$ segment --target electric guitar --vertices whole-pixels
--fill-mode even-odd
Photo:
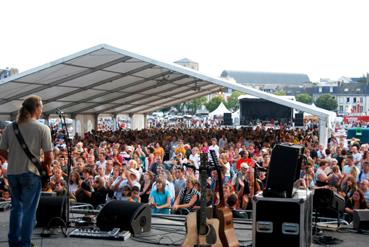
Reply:
[[[219,223],[218,219],[213,218],[209,220],[206,216],[206,197],[207,175],[207,171],[206,164],[208,160],[207,154],[202,153],[200,156],[201,157],[200,170],[201,195],[200,204],[200,209],[187,215],[186,222],[186,231],[187,233],[183,243],[182,242],[182,247],[190,247],[194,246],[199,247],[208,247],[212,246],[217,247],[222,247],[218,232],[219,232]]]
[[[223,247],[239,247],[239,243],[234,229],[233,222],[233,215],[231,210],[227,207],[225,207],[225,202],[223,190],[223,186],[221,172],[221,167],[219,164],[218,159],[216,155],[215,150],[210,150],[210,154],[213,162],[216,168],[218,176],[219,200],[218,204],[214,210],[214,217],[219,219],[219,234]]]

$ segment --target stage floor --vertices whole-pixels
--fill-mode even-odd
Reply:
[[[34,243],[36,243],[38,247],[65,247],[72,246],[85,247],[102,246],[113,247],[132,246],[136,247],[147,246],[161,246],[161,244],[165,246],[179,246],[182,242],[185,235],[184,221],[183,217],[174,216],[172,217],[153,217],[151,231],[147,232],[135,237],[132,237],[125,241],[109,240],[91,239],[70,237],[66,237],[60,232],[47,237],[41,238],[40,233],[41,229],[36,229],[33,238]],[[323,230],[323,236],[328,236],[336,238],[342,241],[342,242],[334,246],[345,247],[351,247],[355,246],[360,247],[368,246],[369,235],[355,233],[345,229],[338,232],[334,229],[330,230]],[[241,246],[251,246],[252,242],[252,225],[250,220],[242,221],[238,220],[235,224],[236,233]],[[8,211],[0,212],[0,246],[7,246],[7,236],[9,217],[9,209]],[[328,246],[326,245],[312,244],[312,246]]]

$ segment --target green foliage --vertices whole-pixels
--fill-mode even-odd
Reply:
[[[277,89],[274,93],[274,94],[279,96],[283,96],[287,95],[285,91],[281,89]]]
[[[301,94],[296,95],[296,101],[297,101],[307,104],[312,104],[313,101],[311,96],[310,95],[305,93],[301,93]]]
[[[186,107],[189,111],[191,114],[195,114],[197,109],[201,108],[202,105],[206,105],[205,104],[207,100],[208,99],[204,96],[202,97],[200,97],[193,100],[189,102],[187,102],[185,103]]]
[[[225,102],[224,101],[223,97],[219,96],[216,96],[214,97],[207,103],[205,105],[208,111],[211,112],[215,110],[219,105],[221,102]]]
[[[240,108],[239,103],[238,97],[241,95],[243,95],[244,94],[238,91],[233,91],[230,97],[229,96],[226,103],[225,101],[225,106],[231,111],[235,111]]]
[[[162,109],[161,110],[161,111],[166,112],[167,112],[172,108],[170,107],[166,107]]]
[[[172,106],[177,109],[178,112],[183,112],[184,107],[184,103],[182,103]]]
[[[328,94],[324,94],[317,98],[316,102],[315,100],[315,105],[318,107],[328,110],[335,111],[337,110],[337,105],[338,107],[337,100],[332,95]]]

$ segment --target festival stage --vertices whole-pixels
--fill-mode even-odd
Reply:
[[[70,237],[65,237],[60,231],[47,237],[41,237],[40,234],[41,229],[37,228],[33,236],[34,242],[39,247],[65,247],[72,246],[85,247],[102,246],[111,247],[132,246],[136,247],[147,246],[180,246],[185,236],[184,217],[182,216],[169,215],[168,217],[152,217],[152,222],[151,231],[139,235],[134,237],[132,236],[128,239],[124,241],[116,240],[106,240]],[[342,242],[335,245],[341,247],[351,247],[355,246],[360,247],[368,246],[369,235],[355,233],[349,229],[342,229],[338,233],[334,227],[332,230],[323,230],[323,234],[324,238],[329,239],[329,237],[335,238]],[[240,243],[240,246],[252,246],[252,220],[235,220],[235,224],[236,234]],[[9,217],[9,210],[0,213],[0,246],[7,246],[7,236]],[[312,246],[327,246],[314,243]],[[71,232],[72,228],[68,230]]]

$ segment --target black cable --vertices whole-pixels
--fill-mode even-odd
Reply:
[[[139,238],[133,237],[135,238],[130,238],[134,241],[137,241],[138,242],[151,244],[156,245],[171,246],[181,246],[181,244],[168,243],[164,243],[156,242],[148,240],[144,240]]]
[[[321,235],[323,236],[313,236],[313,242],[314,244],[325,245],[332,245],[339,244],[343,242],[344,241],[337,238],[329,236],[325,236]]]

